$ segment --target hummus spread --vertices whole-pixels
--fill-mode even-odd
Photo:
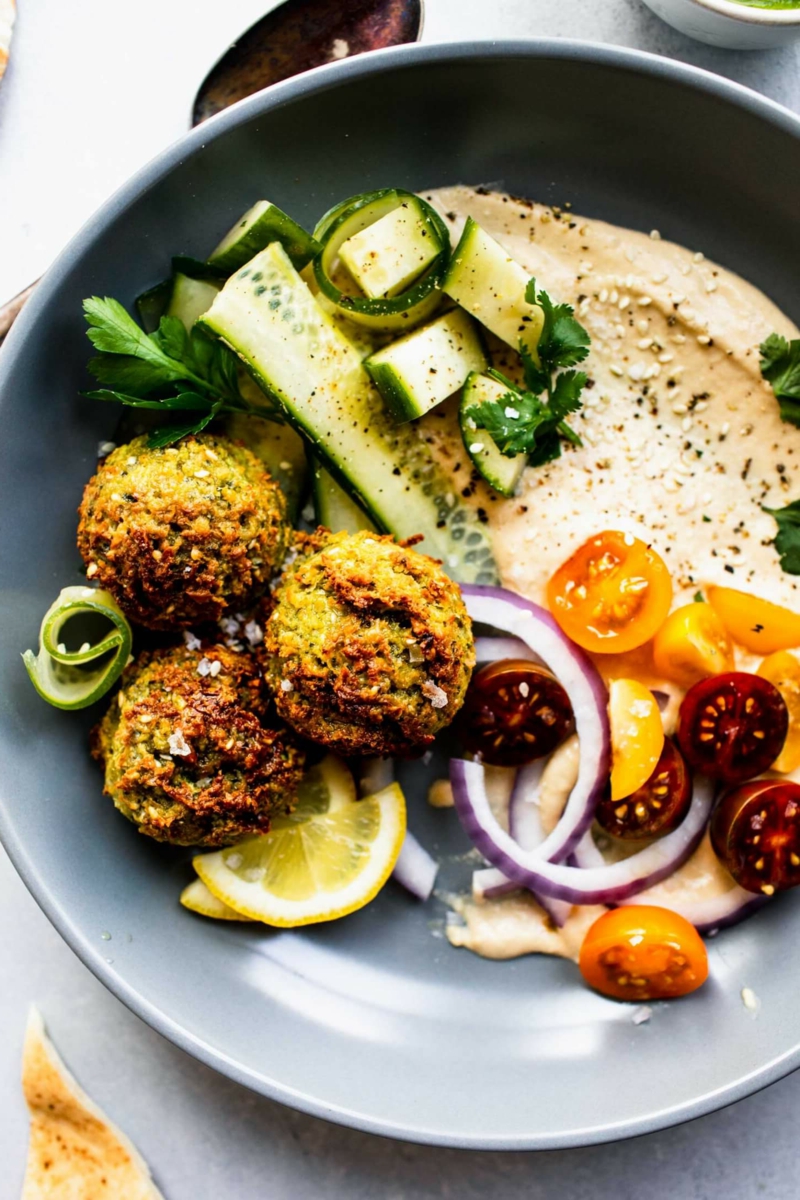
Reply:
[[[668,242],[655,231],[649,235],[484,190],[454,187],[425,194],[447,220],[455,243],[469,214],[490,234],[558,301],[570,302],[592,339],[582,411],[570,420],[583,442],[581,449],[563,445],[560,460],[525,471],[516,498],[505,500],[474,480],[465,491],[486,511],[503,584],[542,604],[549,576],[586,540],[606,528],[629,532],[654,546],[671,570],[677,607],[709,583],[741,589],[796,610],[800,605],[800,578],[783,573],[774,545],[776,522],[761,506],[779,508],[800,496],[800,430],[782,421],[774,395],[760,375],[758,345],[773,331],[790,338],[800,336],[795,325],[752,285],[696,252]],[[557,931],[531,895],[521,892],[493,900],[458,899],[454,904],[463,924],[448,925],[448,940],[492,959],[542,951],[575,959],[584,934],[603,907],[574,908],[564,928]],[[670,878],[641,897],[651,904],[722,897],[735,883],[715,857],[707,837],[689,861]],[[573,739],[554,755],[543,776],[539,796],[545,828],[552,828],[574,781],[579,748]],[[445,406],[425,418],[425,434],[441,461],[458,478],[468,465],[455,417]],[[673,732],[680,693],[653,678],[652,685],[664,688],[664,730]],[[747,654],[736,653],[739,669],[754,669]]]

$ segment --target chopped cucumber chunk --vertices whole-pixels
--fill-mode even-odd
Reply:
[[[475,373],[469,376],[463,390],[459,413],[459,418],[464,445],[475,467],[484,480],[496,491],[507,498],[514,495],[527,462],[527,454],[520,454],[510,457],[503,455],[486,429],[479,428],[472,417],[466,414],[469,409],[489,401],[497,401],[509,391],[499,380]]]
[[[399,422],[420,417],[458,390],[471,372],[481,372],[487,367],[487,361],[476,326],[468,315],[456,308],[365,359],[364,365]]]
[[[543,312],[538,306],[526,303],[525,293],[530,277],[523,267],[513,259],[501,245],[491,237],[471,218],[467,218],[462,236],[454,252],[442,286],[445,293],[474,316],[495,335],[515,349],[524,341],[527,348],[534,354],[543,326]]]
[[[417,197],[409,197],[397,208],[344,242],[339,251],[339,257],[363,292],[370,297],[393,296],[405,290],[441,253],[444,247],[435,229],[427,218]]]
[[[189,332],[201,315],[210,307],[222,284],[207,280],[195,279],[181,273],[176,273],[173,279],[172,293],[165,311],[165,315],[178,317]]]
[[[283,211],[269,201],[260,200],[248,210],[226,235],[209,257],[209,263],[229,274],[241,267],[266,246],[274,242],[281,243],[293,264],[300,271],[311,259],[320,248],[313,237]]]
[[[325,467],[315,460],[312,469],[314,503],[317,521],[332,531],[353,533],[363,530],[375,531],[375,525],[360,506],[356,504]]]
[[[462,501],[413,425],[395,425],[364,369],[358,353],[317,302],[280,245],[272,244],[228,280],[200,324],[220,337],[238,354],[261,387],[283,405],[290,420],[312,443],[315,451],[352,497],[365,508],[378,527],[402,538],[423,534],[422,551],[442,559],[447,570],[459,581],[490,583],[498,578],[486,527]]]

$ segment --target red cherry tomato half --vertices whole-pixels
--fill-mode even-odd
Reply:
[[[690,805],[692,796],[692,780],[690,771],[682,755],[671,739],[665,738],[660,758],[650,778],[630,796],[614,801],[608,796],[599,803],[595,815],[598,822],[609,834],[622,839],[634,839],[654,837],[670,831],[682,821]]]
[[[767,680],[757,675],[741,672],[732,672],[702,680],[690,689],[681,704],[677,734],[678,743],[685,758],[694,769],[727,783],[739,783],[766,770],[780,753],[788,732],[788,709],[778,689]]]
[[[782,780],[767,779],[750,782],[727,793],[716,807],[710,825],[710,835],[713,849],[740,886],[749,891],[768,895],[800,885],[800,785]]]
[[[574,719],[569,699],[563,687],[546,669],[526,660],[505,659],[489,664],[474,675],[459,720],[459,734],[466,749],[490,765],[517,766],[551,753],[574,729]]]

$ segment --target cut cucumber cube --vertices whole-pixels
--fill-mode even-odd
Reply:
[[[261,387],[283,405],[289,419],[312,443],[316,454],[379,528],[402,538],[422,534],[421,551],[441,559],[451,576],[462,582],[492,583],[498,578],[487,530],[478,517],[462,501],[413,425],[395,425],[365,372],[358,353],[316,301],[279,244],[272,244],[228,280],[200,324],[224,340],[240,357]]]
[[[475,317],[494,334],[513,348],[518,350],[521,339],[532,353],[536,351],[544,320],[541,307],[526,303],[525,292],[531,276],[512,258],[503,247],[482,229],[475,221],[468,217],[462,236],[453,254],[443,285],[444,292]]]
[[[278,207],[266,200],[260,200],[249,209],[225,236],[209,257],[209,263],[230,275],[270,243],[279,242],[284,248],[294,266],[299,270],[311,260],[319,249],[318,243],[298,224]]]
[[[220,289],[221,284],[207,280],[195,279],[181,273],[176,273],[173,278],[172,292],[164,315],[179,317],[189,332],[200,316],[209,309]]]
[[[323,465],[315,460],[312,467],[313,496],[317,522],[332,531],[353,533],[363,530],[375,531],[376,527],[361,507],[357,505]]]
[[[388,214],[345,241],[339,250],[339,257],[363,292],[370,298],[393,296],[405,290],[442,253],[443,245],[417,198],[409,198]]]
[[[515,493],[529,457],[524,453],[509,457],[503,455],[488,432],[478,427],[472,416],[467,415],[469,409],[489,401],[497,401],[509,391],[499,380],[475,373],[469,376],[463,389],[459,413],[460,426],[465,447],[473,464],[481,476],[495,491],[506,497],[512,497]]]
[[[469,316],[459,309],[454,309],[370,356],[364,361],[364,365],[397,419],[402,422],[420,417],[458,390],[471,372],[481,372],[487,367],[487,360],[476,326]]]

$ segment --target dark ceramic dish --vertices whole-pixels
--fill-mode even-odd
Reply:
[[[765,99],[703,72],[642,54],[556,41],[401,48],[326,67],[245,101],[191,133],[156,159],[110,200],[62,254],[21,316],[0,356],[1,824],[3,841],[31,891],[71,946],[116,995],[177,1044],[242,1083],[303,1110],[379,1133],[462,1147],[543,1148],[589,1143],[641,1133],[715,1109],[782,1076],[800,1063],[799,961],[792,956],[800,914],[792,895],[711,944],[712,980],[695,998],[656,1008],[649,1025],[633,1026],[630,1010],[586,991],[571,963],[536,956],[498,965],[450,948],[443,937],[444,906],[420,906],[391,884],[373,904],[344,922],[296,933],[210,923],[181,910],[177,896],[189,876],[186,857],[139,838],[102,795],[100,778],[86,751],[86,733],[97,713],[64,714],[44,706],[26,680],[19,652],[35,644],[40,617],[63,584],[81,581],[75,543],[76,505],[94,465],[97,441],[112,434],[117,413],[79,397],[88,349],[80,307],[84,295],[109,293],[127,301],[162,276],[173,252],[201,255],[253,200],[266,195],[309,226],[334,200],[388,183],[414,189],[461,181],[488,184],[643,230],[653,228],[743,274],[800,321],[797,270],[800,259],[800,120]],[[404,771],[412,827],[446,862],[445,885],[467,877],[455,858],[469,849],[453,814],[427,809],[421,765]],[[741,987],[752,986],[762,1002],[757,1020],[741,1004]]]

